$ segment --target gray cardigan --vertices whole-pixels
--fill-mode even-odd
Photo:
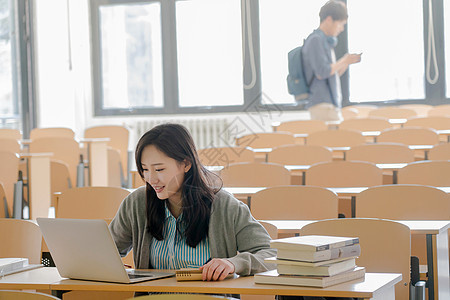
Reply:
[[[266,231],[252,216],[247,206],[227,192],[222,190],[217,193],[213,202],[208,234],[211,254],[211,258],[226,258],[234,264],[236,273],[240,275],[249,275],[275,268],[274,264],[264,264],[264,258],[276,256],[276,250],[270,248],[270,237]],[[150,245],[153,238],[147,229],[146,208],[146,194],[145,187],[141,187],[125,198],[109,227],[118,249],[121,255],[126,255],[132,248],[136,268],[143,269],[150,268]]]

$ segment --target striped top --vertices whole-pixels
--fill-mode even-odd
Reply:
[[[156,269],[175,269],[201,267],[210,257],[209,240],[208,236],[204,239],[194,248],[190,247],[186,242],[185,237],[181,234],[184,230],[182,222],[183,218],[183,213],[176,219],[169,210],[166,203],[165,210],[165,220],[163,230],[163,240],[159,241],[155,238],[153,238],[150,246],[150,265]]]

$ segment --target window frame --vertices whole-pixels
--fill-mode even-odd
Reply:
[[[296,103],[292,104],[262,104],[263,95],[261,85],[260,39],[259,30],[259,0],[248,0],[251,16],[251,25],[256,74],[256,83],[251,89],[244,89],[244,81],[249,82],[251,78],[251,67],[248,53],[249,49],[248,45],[243,45],[245,53],[245,60],[243,64],[243,79],[244,101],[243,105],[180,107],[179,101],[177,61],[176,20],[176,2],[185,0],[91,0],[89,5],[91,26],[92,84],[94,116],[143,115],[188,114],[223,113],[232,112],[275,111],[296,111],[304,109],[304,105]],[[110,5],[144,3],[152,2],[159,2],[161,6],[162,65],[163,79],[163,107],[159,108],[146,107],[116,108],[103,108],[101,73],[101,62],[100,33],[98,9],[102,5]],[[445,96],[446,83],[445,78],[445,69],[441,70],[438,82],[432,85],[425,81],[425,99],[394,99],[386,101],[377,101],[365,102],[362,104],[393,105],[416,103],[436,105],[450,103]],[[445,67],[444,36],[444,23],[443,0],[433,0],[434,32],[435,36],[438,65]],[[341,78],[343,98],[343,106],[358,104],[349,100],[349,69]],[[340,57],[346,53],[348,48],[348,34],[346,25],[344,32],[339,37],[339,43],[336,49],[336,56]],[[423,19],[424,29],[428,28],[428,0],[423,0]],[[423,36],[424,42],[424,60],[426,62],[428,31],[424,30]],[[247,28],[244,29],[243,41],[248,43]],[[264,101],[271,103],[270,99]]]

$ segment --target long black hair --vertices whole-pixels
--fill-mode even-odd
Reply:
[[[203,165],[200,163],[194,142],[188,130],[183,126],[179,124],[163,124],[155,127],[144,134],[140,139],[136,147],[135,156],[137,169],[141,177],[144,178],[142,164],[141,160],[143,151],[145,147],[152,145],[169,157],[179,162],[189,162],[192,166],[185,175],[181,190],[183,221],[183,225],[185,229],[183,233],[189,246],[194,247],[208,235],[208,230],[213,199],[215,194],[220,189],[222,184],[218,176],[205,169]],[[163,240],[163,230],[165,218],[165,201],[158,199],[155,191],[147,181],[146,183],[147,212],[148,230],[152,236],[159,240]],[[220,185],[216,184],[220,181]]]

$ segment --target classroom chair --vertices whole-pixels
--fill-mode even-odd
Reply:
[[[368,115],[370,117],[380,117],[388,119],[408,119],[417,116],[417,113],[412,109],[394,107],[390,106],[392,107],[380,107],[376,109],[369,112]]]
[[[450,105],[446,104],[448,105],[440,105],[436,106],[428,111],[428,116],[439,116],[450,117]]]
[[[57,192],[62,192],[73,187],[74,186],[71,180],[70,175],[69,168],[68,164],[62,161],[58,160],[50,160],[50,173],[51,193],[52,195]]]
[[[450,143],[443,143],[441,144],[436,145],[429,151],[428,156],[428,158],[433,161],[434,160],[450,160]]]
[[[108,146],[107,152],[108,160],[107,164],[108,166],[108,182],[107,186],[112,187],[122,187],[123,182],[125,182],[125,178],[123,177],[124,175],[122,171],[122,164],[121,160],[120,153],[117,149]]]
[[[4,188],[7,202],[7,210],[5,211],[6,215],[11,216],[13,212],[14,192],[14,184],[18,181],[19,162],[19,158],[18,154],[10,152],[0,151],[0,183],[2,183]],[[3,202],[0,204],[3,205]]]
[[[343,120],[353,119],[354,118],[358,118],[358,110],[354,108],[351,108],[345,107],[341,109],[341,112]]]
[[[398,128],[388,129],[381,132],[377,139],[378,142],[386,142],[401,143],[407,145],[434,145],[439,143],[439,137],[435,130],[427,128],[417,127],[405,127],[403,128]]]
[[[73,139],[75,136],[75,134],[73,130],[69,128],[61,127],[51,127],[47,128],[33,128],[30,132],[30,139],[32,140],[40,138],[55,137],[64,137]]]
[[[6,151],[14,153],[19,153],[21,152],[20,147],[20,145],[17,139],[9,138],[0,138],[0,151]]]
[[[432,109],[433,107],[432,105],[424,104],[402,104],[404,105],[399,105],[396,107],[402,108],[411,109],[415,111],[418,117],[424,117],[428,115],[428,111]]]
[[[288,132],[277,132],[270,133],[257,133],[245,135],[240,137],[236,139],[236,145],[241,147],[262,148],[271,148],[283,145],[291,144],[295,144],[295,139],[293,134]]]
[[[251,150],[243,147],[212,147],[198,150],[198,154],[200,161],[203,165],[210,166],[226,166],[232,163],[247,162],[254,162],[255,157],[255,153]]]
[[[45,300],[60,299],[51,295],[37,292],[23,291],[4,290],[0,290],[0,299],[3,300]]]
[[[406,121],[404,125],[404,127],[421,127],[430,128],[436,130],[445,130],[450,129],[450,116],[431,116],[427,117],[422,117],[412,118]]]
[[[398,184],[419,184],[440,187],[450,186],[450,163],[449,159],[444,161],[421,161],[410,163],[398,171]]]
[[[17,219],[6,218],[2,219],[0,217],[0,240],[2,241],[0,249],[0,257],[17,257],[28,258],[30,264],[39,264],[41,260],[41,247],[42,235],[38,225],[32,221]]]
[[[114,187],[82,187],[78,188],[74,188],[63,191],[60,195],[57,196],[55,210],[55,216],[58,218],[94,219],[113,219],[122,201],[130,192],[126,189]]]
[[[268,233],[272,240],[273,239],[278,239],[278,228],[274,225],[270,223],[263,221],[258,221],[265,229]]]
[[[410,229],[405,225],[390,220],[353,218],[351,219],[343,219],[323,220],[311,223],[303,227],[300,232],[300,235],[323,235],[353,237],[359,237],[361,249],[361,254],[356,260],[358,266],[362,266],[366,268],[366,272],[395,273],[402,273],[402,281],[396,284],[395,289],[395,299],[409,299],[410,270],[410,258],[411,254],[410,241]]]
[[[275,128],[277,132],[289,132],[293,134],[309,134],[313,132],[325,130],[329,129],[328,128],[325,122],[326,121],[318,120],[295,120],[291,121],[281,122],[279,126]]]
[[[368,131],[381,131],[392,127],[388,120],[384,118],[374,117],[368,117],[366,118],[356,118],[344,120],[339,126],[340,129],[353,130],[361,132]]]
[[[307,141],[307,145],[316,145],[330,147],[350,147],[363,144],[365,143],[365,139],[360,132],[352,130],[337,129],[339,130],[326,130],[322,131],[314,132],[308,135]]]
[[[1,139],[6,138],[11,138],[16,140],[20,140],[22,139],[22,135],[20,131],[16,129],[2,128],[0,128],[0,137]]]
[[[120,155],[120,159],[122,167],[122,177],[124,181],[122,182],[122,186],[127,186],[128,179],[128,175],[130,168],[128,164],[128,157],[129,135],[129,130],[125,126],[113,125],[106,125],[102,126],[97,126],[86,128],[84,132],[84,138],[109,138],[108,146],[109,146],[119,151]]]
[[[71,182],[75,184],[77,181],[77,167],[79,163],[79,156],[80,152],[79,145],[73,138],[61,137],[45,137],[41,138],[33,139],[29,146],[30,153],[53,153],[52,160],[60,160],[64,162],[69,166],[69,170]]]
[[[290,185],[290,172],[282,165],[271,163],[234,163],[236,164],[231,164],[224,168],[220,173],[220,175],[223,181],[223,185],[227,187],[267,187],[285,185]]]
[[[369,162],[355,161],[334,161],[332,162],[323,162],[312,165],[306,172],[306,185],[309,185],[325,187],[364,187],[380,185],[382,184],[382,170],[378,168],[375,164]]]
[[[338,217],[338,197],[335,193],[323,187],[311,186],[279,186],[275,187],[270,187],[253,194],[251,201],[251,211],[253,216],[259,220],[314,220],[336,218]]]
[[[379,107],[375,105],[357,104],[356,105],[352,105],[346,106],[342,109],[353,109],[357,111],[359,119],[360,118],[367,118],[369,112],[378,108]]]
[[[276,163],[283,165],[310,165],[315,163],[328,161],[332,161],[332,151],[328,148],[323,146],[305,145],[286,145],[282,146],[276,147],[268,154],[268,162]],[[302,172],[291,172],[291,184],[302,184]]]

